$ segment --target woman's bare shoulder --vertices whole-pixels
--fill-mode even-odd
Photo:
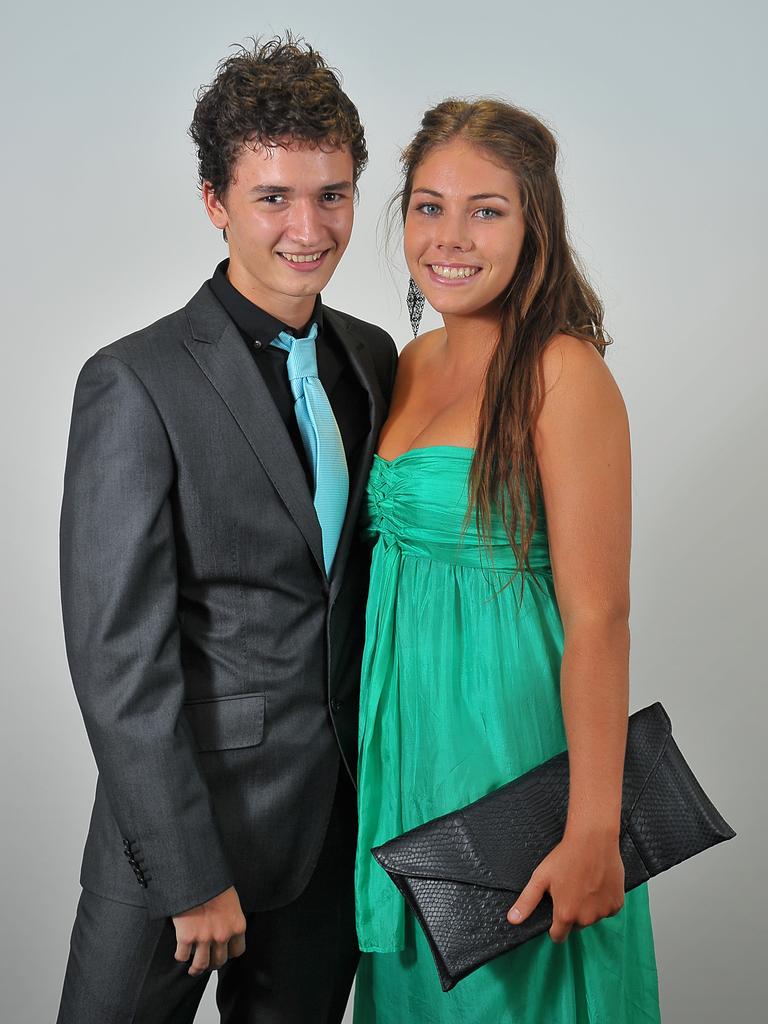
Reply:
[[[444,331],[441,327],[420,335],[411,340],[400,350],[398,364],[398,374],[409,375],[417,372],[428,360],[431,353],[443,337]]]
[[[401,351],[401,357],[405,355],[410,359],[417,359],[426,355],[441,341],[445,333],[444,328],[435,328],[414,338],[405,345]]]
[[[542,352],[541,365],[543,390],[542,401],[537,420],[537,432],[540,437],[574,437],[583,430],[591,437],[626,423],[627,413],[619,387],[600,352],[590,341],[559,333],[553,337]]]
[[[616,385],[613,377],[597,347],[588,340],[562,333],[553,336],[542,351],[540,362],[545,396],[557,388],[572,388]]]

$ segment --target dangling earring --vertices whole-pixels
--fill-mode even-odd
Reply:
[[[407,305],[409,310],[410,320],[413,332],[415,338],[418,333],[419,327],[423,312],[425,303],[425,297],[412,277],[410,277],[407,298]]]

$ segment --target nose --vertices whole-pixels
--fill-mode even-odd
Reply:
[[[459,213],[452,215],[445,212],[438,222],[435,243],[439,249],[466,252],[472,247],[472,241],[467,226],[465,217]]]
[[[315,202],[311,198],[294,201],[287,230],[289,237],[298,244],[309,247],[321,238],[321,229],[320,212]]]

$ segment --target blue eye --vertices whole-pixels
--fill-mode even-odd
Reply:
[[[482,208],[475,211],[475,215],[480,219],[492,219],[501,216],[500,212],[492,208]]]
[[[428,216],[435,216],[439,212],[440,208],[436,203],[424,203],[417,206],[416,210]]]

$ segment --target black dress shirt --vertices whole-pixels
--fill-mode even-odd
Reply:
[[[351,398],[357,414],[353,419],[358,420],[363,409],[359,396],[349,392],[361,391],[342,346],[328,323],[324,323],[322,301],[318,294],[312,315],[304,328],[298,330],[280,321],[249,300],[232,285],[227,276],[228,260],[224,260],[217,267],[208,284],[216,297],[234,322],[253,357],[284,423],[306,474],[309,485],[313,487],[312,471],[295,416],[295,401],[287,374],[287,352],[270,344],[283,330],[297,337],[305,337],[312,323],[316,323],[318,328],[316,347],[319,378],[328,397],[341,433],[350,474],[352,451],[359,439],[358,424],[350,424],[349,405]],[[367,418],[367,402],[363,412]]]

